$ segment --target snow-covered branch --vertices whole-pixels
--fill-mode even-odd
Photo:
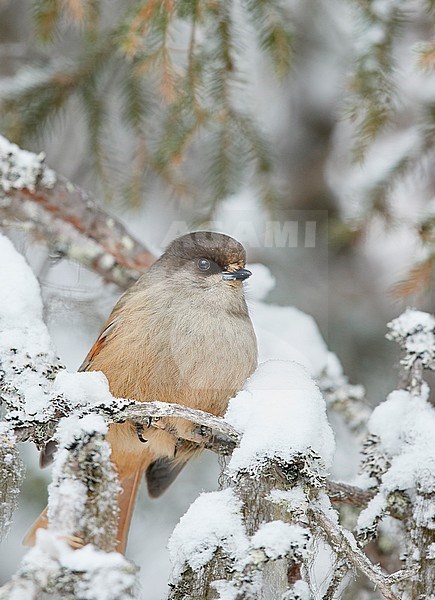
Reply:
[[[136,576],[137,568],[118,553],[100,551],[90,544],[75,550],[55,533],[40,529],[38,533],[37,543],[24,557],[20,568],[10,581],[0,589],[0,600],[37,600],[43,597],[52,599],[75,600],[82,598],[93,600],[129,600],[137,597],[137,583]]]
[[[48,508],[48,516],[49,528],[61,536],[78,540],[79,545],[90,543],[101,550],[110,551],[115,550],[118,512],[117,498],[121,490],[116,473],[110,461],[111,448],[104,438],[108,428],[102,418],[94,415],[88,415],[83,417],[72,416],[61,420],[57,433],[60,448],[57,453],[53,471],[53,479],[49,488],[50,502]]]
[[[73,416],[62,419],[59,425],[58,436],[60,447],[53,467],[53,481],[49,487],[48,530],[37,530],[34,546],[25,556],[19,570],[10,582],[0,589],[0,599],[26,598],[33,599],[43,597],[72,599],[80,598],[116,600],[134,598],[137,585],[136,578],[136,568],[119,554],[115,552],[118,508],[117,499],[120,489],[116,473],[110,461],[110,446],[104,439],[107,428],[102,417],[90,415],[80,418]]]
[[[38,240],[50,246],[51,251],[57,255],[79,262],[100,275],[105,281],[115,283],[122,288],[126,288],[154,262],[155,258],[142,244],[132,237],[120,222],[101,208],[94,198],[46,166],[44,153],[35,154],[21,149],[0,135],[0,224],[6,228],[19,227],[28,231]]]
[[[12,520],[12,516],[17,504],[20,487],[23,476],[23,465],[17,449],[15,436],[11,428],[5,423],[0,423],[0,541],[5,537],[9,530]]]
[[[401,516],[406,570],[417,570],[417,575],[401,587],[415,597],[429,597],[435,593],[434,563],[435,533],[434,505],[435,475],[435,409],[429,398],[429,388],[423,379],[423,369],[435,370],[435,319],[431,314],[409,309],[389,324],[388,338],[399,343],[403,351],[401,363],[405,372],[405,389],[394,390],[384,402],[374,409],[368,425],[369,433],[364,449],[362,469],[370,478],[370,485],[375,494],[373,498],[361,513],[358,520],[358,532],[360,539],[370,540],[376,536],[378,525],[385,515]]]

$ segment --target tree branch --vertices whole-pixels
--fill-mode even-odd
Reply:
[[[83,408],[82,414],[96,413],[105,417],[108,422],[117,423],[129,421],[144,427],[165,428],[164,418],[182,418],[196,425],[184,439],[198,444],[220,455],[229,456],[239,444],[242,435],[222,418],[203,411],[176,404],[160,402],[149,402],[143,403],[132,401],[124,401],[121,405],[114,403],[111,407],[103,406],[94,406],[89,409]],[[25,441],[32,440],[39,446],[45,441],[52,439],[61,418],[69,415],[66,411],[44,423],[26,422],[14,424],[14,431],[17,441]],[[333,503],[341,503],[361,507],[366,506],[373,497],[374,492],[344,483],[326,480],[326,490],[328,495]]]
[[[135,239],[119,221],[103,209],[92,196],[46,167],[44,154],[37,155],[24,151],[0,136],[0,197],[2,201],[0,208],[0,222],[5,226],[13,227],[15,223],[20,222],[41,241],[55,249],[58,254],[79,262],[102,276],[105,281],[114,283],[124,289],[133,283],[155,260],[154,255]],[[32,170],[28,166],[29,160],[32,161]]]

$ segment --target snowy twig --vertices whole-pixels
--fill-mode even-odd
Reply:
[[[0,541],[8,533],[12,520],[12,516],[17,504],[17,500],[24,471],[23,464],[20,457],[15,443],[16,441],[13,432],[8,425],[4,423],[0,423]]]
[[[322,600],[334,600],[336,597],[336,593],[348,572],[349,570],[347,561],[342,561],[338,566],[334,567],[334,572],[327,589],[325,593],[322,598]]]
[[[411,579],[417,575],[421,567],[417,564],[410,567],[401,569],[385,578],[391,586],[404,580]]]
[[[433,315],[408,308],[404,313],[388,324],[389,331],[387,338],[398,342],[402,348],[403,388],[390,393],[387,399],[374,409],[369,424],[369,435],[365,443],[362,468],[377,484],[374,497],[358,517],[359,538],[367,539],[376,535],[378,525],[387,513],[399,519],[402,524],[401,542],[406,569],[393,575],[397,580],[408,579],[407,584],[400,586],[413,597],[431,597],[435,591],[435,580],[433,576],[434,553],[430,549],[435,548],[435,536],[433,503],[435,484],[433,465],[435,461],[435,449],[433,432],[435,427],[435,410],[429,398],[429,389],[423,378],[424,369],[433,370],[435,366],[435,319]]]
[[[261,579],[265,566],[274,567],[270,563],[284,559],[287,563],[287,582],[291,586],[301,579],[300,574],[300,564],[307,559],[309,552],[310,533],[307,529],[277,520],[263,524],[252,538],[250,547],[246,553],[246,557],[242,560],[240,564],[235,566],[235,572],[231,582],[221,583],[215,586],[225,590],[231,589],[233,600],[256,600],[258,596],[259,586],[261,586]],[[278,550],[277,545],[281,546]]]
[[[107,428],[102,417],[90,415],[80,418],[74,416],[62,419],[57,436],[62,448],[56,454],[53,471],[53,480],[49,488],[48,517],[48,531],[38,530],[35,539],[30,539],[35,545],[25,556],[18,572],[0,591],[0,599],[25,598],[60,597],[67,599],[100,597],[97,588],[102,585],[106,590],[103,597],[107,600],[117,600],[135,597],[136,580],[135,576],[137,569],[119,554],[115,553],[118,510],[117,497],[121,490],[115,470],[110,460],[110,446],[104,439]],[[76,553],[71,548],[79,548]]]
[[[26,223],[30,222],[32,231],[60,255],[77,261],[101,275],[105,281],[112,282],[123,288],[129,287],[156,259],[143,245],[132,237],[122,224],[100,207],[90,195],[46,167],[43,153],[36,155],[23,150],[0,136],[0,219],[5,223],[12,223],[17,220]]]
[[[164,429],[164,421],[161,425],[159,421],[165,417],[175,417],[184,419],[196,425],[184,439],[188,441],[199,443],[206,448],[225,456],[230,455],[239,442],[241,437],[240,433],[230,425],[222,418],[203,411],[176,404],[160,402],[154,402],[140,403],[136,402],[121,410],[113,420],[117,422],[125,420],[147,426],[153,425]]]
[[[331,502],[347,504],[359,507],[366,506],[374,496],[375,492],[340,482],[326,480],[326,490]]]
[[[137,598],[137,581],[136,576],[137,568],[117,552],[108,553],[97,550],[90,544],[80,549],[74,550],[63,540],[53,533],[39,529],[37,543],[24,557],[18,571],[7,584],[0,588],[0,600],[38,600],[42,598],[69,600],[85,599],[124,600]]]
[[[396,582],[390,582],[389,578],[382,574],[379,568],[372,564],[368,558],[358,546],[356,541],[352,534],[341,527],[328,518],[325,513],[314,505],[310,505],[307,513],[311,519],[312,523],[318,526],[327,542],[329,543],[338,556],[343,557],[356,569],[363,573],[379,590],[386,599],[391,600],[398,600],[398,598],[391,589],[391,585]]]

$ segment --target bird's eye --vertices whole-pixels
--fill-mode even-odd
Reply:
[[[206,271],[210,269],[210,261],[206,259],[202,258],[198,260],[198,268],[202,271]]]

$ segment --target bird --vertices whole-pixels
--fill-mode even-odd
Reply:
[[[252,273],[246,269],[246,253],[243,245],[228,235],[207,231],[196,231],[182,236],[171,242],[158,260],[118,300],[96,341],[78,371],[101,371],[106,376],[112,395],[142,402],[155,401],[174,403],[220,416],[224,415],[230,399],[239,392],[258,364],[257,341],[246,303],[243,283]],[[202,451],[200,444],[187,441],[193,430],[193,423],[179,418],[165,417],[158,422],[159,427],[150,427],[141,434],[131,422],[111,424],[106,437],[111,447],[111,460],[117,472],[120,484],[117,552],[125,553],[131,518],[141,481],[145,478],[149,495],[156,499],[170,486],[187,462]],[[37,528],[47,527],[47,508],[25,536],[24,544],[34,545]],[[51,461],[55,450],[50,442],[42,452],[40,461],[43,466]]]

